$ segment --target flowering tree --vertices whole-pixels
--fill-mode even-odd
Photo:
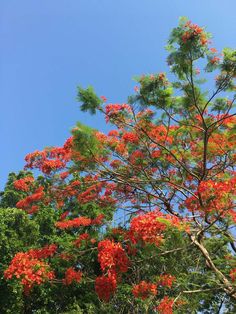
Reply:
[[[20,284],[31,305],[31,309],[40,309],[40,305],[33,307],[33,300],[37,294],[45,295],[46,291],[60,292],[61,300],[56,299],[54,304],[59,312],[75,309],[79,313],[196,313],[201,310],[207,313],[218,313],[222,307],[229,313],[235,312],[236,289],[235,228],[236,216],[235,206],[236,184],[235,168],[236,154],[236,114],[232,112],[235,99],[236,51],[225,49],[220,55],[215,48],[210,48],[210,34],[200,27],[182,18],[179,25],[172,31],[167,47],[169,54],[167,61],[177,81],[170,82],[164,72],[138,77],[134,96],[129,97],[127,104],[109,104],[104,96],[98,97],[91,87],[77,90],[82,111],[101,112],[113,128],[107,135],[79,124],[72,130],[72,135],[62,147],[53,147],[26,155],[26,169],[37,169],[43,174],[35,179],[32,173],[24,172],[10,181],[2,197],[2,207],[14,206],[25,211],[31,219],[39,224],[42,237],[37,243],[37,247],[31,246],[16,254],[4,269],[4,280]],[[201,78],[201,71],[211,78],[213,70],[217,74],[212,93],[205,91],[212,87]],[[56,310],[47,306],[47,314]],[[45,224],[46,216],[53,217]]]

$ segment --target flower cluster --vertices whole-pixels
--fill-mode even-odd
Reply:
[[[216,56],[214,56],[214,57],[210,59],[211,64],[215,64],[219,62],[220,60],[220,58]]]
[[[43,186],[39,186],[34,192],[34,193],[21,200],[17,202],[16,207],[21,209],[28,210],[31,208],[32,203],[40,201],[44,196],[44,188]]]
[[[39,285],[48,280],[52,280],[55,277],[54,272],[49,270],[49,265],[45,262],[34,256],[34,254],[26,252],[27,253],[19,252],[14,257],[11,262],[11,263],[4,273],[4,277],[7,279],[11,279],[14,276],[21,279],[21,283],[24,287],[25,292],[27,295],[34,285]]]
[[[88,241],[90,237],[91,236],[87,233],[85,233],[81,234],[74,242],[74,244],[76,247],[80,247],[82,243],[82,241]]]
[[[173,141],[173,137],[170,134],[169,130],[163,125],[157,125],[150,123],[149,128],[150,126],[150,131],[147,132],[149,137],[154,141],[160,143],[170,143],[170,145]],[[172,129],[171,126],[170,129]]]
[[[67,162],[70,161],[72,152],[72,146],[73,138],[71,137],[65,142],[63,147],[59,147],[47,149],[43,151],[36,151],[33,153],[28,154],[25,158],[26,164],[25,168],[37,168],[46,174],[51,174],[52,171],[54,171],[62,169],[65,167]]]
[[[77,198],[79,202],[83,204],[95,200],[93,199],[97,199],[99,197],[99,193],[102,191],[102,187],[103,187],[102,183],[97,183],[90,186],[83,192],[79,194]]]
[[[126,143],[130,143],[137,144],[139,140],[138,135],[133,132],[125,132],[122,137],[123,141]]]
[[[110,299],[116,290],[117,286],[117,281],[115,276],[110,275],[106,276],[102,275],[102,276],[97,277],[95,281],[95,290],[97,294],[100,299],[106,302],[109,302]]]
[[[114,274],[127,272],[128,268],[129,260],[125,252],[120,243],[116,243],[110,240],[106,239],[98,243],[98,260],[100,264],[102,271],[107,271]]]
[[[106,122],[108,122],[112,119],[114,119],[118,117],[118,115],[120,119],[121,118],[120,116],[126,113],[130,113],[131,111],[131,109],[129,105],[127,104],[107,104],[105,108],[106,120]]]
[[[81,281],[82,277],[82,272],[80,271],[75,271],[74,268],[71,267],[67,269],[65,275],[65,279],[64,277],[63,282],[65,285],[69,285],[73,282],[75,282],[79,283]]]
[[[27,177],[14,181],[14,183],[13,184],[15,189],[26,192],[29,191],[30,183],[32,183],[34,180],[34,178],[30,176],[27,176]]]
[[[171,288],[173,283],[176,279],[175,277],[169,274],[164,274],[162,275],[161,275],[158,283],[160,284],[158,285],[165,286]]]
[[[106,274],[96,278],[95,285],[95,290],[99,298],[104,301],[108,302],[111,296],[115,291],[117,286],[117,278],[120,273],[127,272],[129,263],[129,260],[125,252],[120,243],[116,243],[108,239],[98,242],[98,260],[100,264],[102,271],[107,273]]]
[[[155,284],[149,283],[145,281],[142,281],[138,284],[133,286],[132,292],[133,294],[136,298],[140,298],[143,300],[144,300],[153,295],[154,297],[157,293],[157,285]]]
[[[119,135],[119,131],[117,130],[112,130],[108,132],[108,136],[111,137],[118,137]]]
[[[83,216],[78,217],[71,220],[65,220],[56,222],[55,226],[61,229],[75,228],[83,226],[95,225],[99,225],[102,224],[104,217],[104,215],[103,214],[99,214],[96,218],[93,219]]]
[[[29,250],[27,254],[33,258],[42,259],[46,258],[51,257],[56,253],[57,249],[58,248],[56,244],[50,244],[52,245],[47,245],[42,248],[38,249],[33,249]]]
[[[186,43],[192,40],[196,40],[195,39],[200,41],[201,45],[205,46],[208,42],[206,35],[203,29],[196,24],[192,24],[191,21],[188,21],[184,26],[184,28],[182,38],[183,43]]]
[[[230,272],[230,276],[232,281],[234,282],[236,278],[236,269],[232,269]]]
[[[101,225],[102,224],[105,217],[103,214],[99,214],[96,218],[92,219],[91,224],[92,225]]]
[[[232,195],[236,195],[236,177],[232,177],[232,178],[226,181],[216,181],[210,180],[201,182],[195,194],[196,196],[200,194],[202,202],[201,206],[197,198],[197,197],[192,196],[185,200],[185,206],[191,211],[197,211],[197,210],[211,213],[215,212],[223,214],[224,211],[229,211],[233,209]]]
[[[178,218],[167,215],[163,215],[160,211],[156,210],[148,213],[139,215],[140,216],[135,217],[131,220],[130,229],[130,235],[132,242],[136,243],[134,242],[141,240],[145,243],[149,243],[154,244],[158,246],[162,241],[162,235],[169,225],[176,226],[180,225],[180,222]]]
[[[136,150],[130,154],[129,159],[132,164],[135,165],[139,164],[143,162],[144,159],[145,161],[145,156],[143,152],[139,150]]]
[[[156,309],[157,309],[160,314],[173,314],[173,310],[174,300],[166,296],[160,301],[160,302]]]
[[[82,217],[78,217],[71,220],[61,221],[56,222],[55,226],[61,229],[63,229],[74,228],[84,226],[89,226],[91,224],[92,220],[90,218],[81,216]]]

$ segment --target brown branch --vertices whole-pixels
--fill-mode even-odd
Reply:
[[[192,235],[190,235],[190,238],[195,245],[196,245],[202,254],[206,261],[209,268],[214,271],[214,272],[224,286],[223,290],[230,296],[236,299],[236,293],[234,288],[232,284],[225,276],[215,265],[212,260],[206,248],[197,240],[196,236]]]

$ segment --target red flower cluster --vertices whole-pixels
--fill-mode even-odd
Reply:
[[[115,151],[120,155],[126,156],[127,154],[127,147],[125,143],[121,142],[119,142],[117,146],[116,144]]]
[[[159,158],[161,155],[161,151],[159,150],[155,150],[151,152],[151,157],[154,158]]]
[[[230,272],[230,276],[232,281],[234,282],[236,278],[236,267],[234,270],[233,268]]]
[[[101,225],[102,224],[105,217],[103,214],[99,214],[96,218],[92,219],[92,220],[91,224],[94,225]]]
[[[108,132],[108,136],[111,137],[118,137],[119,135],[119,131],[117,130],[112,130]]]
[[[197,39],[201,41],[199,42],[203,45],[205,45],[209,42],[208,41],[206,37],[206,34],[204,33],[203,28],[202,28],[195,24],[192,24],[191,21],[189,21],[184,25],[185,30],[182,36],[182,41],[185,43],[190,40]]]
[[[220,60],[220,58],[216,56],[215,56],[211,59],[210,60],[211,64],[217,64]]]
[[[67,162],[71,159],[73,138],[72,137],[68,139],[67,140],[63,147],[59,147],[47,149],[43,151],[36,151],[27,155],[25,158],[26,164],[25,168],[37,168],[46,174],[50,174],[53,170],[54,171],[61,169],[65,167]]]
[[[171,274],[165,274],[160,276],[159,285],[164,286],[171,288],[173,283],[176,279],[175,277],[170,275]]]
[[[29,191],[29,187],[30,183],[32,183],[34,180],[34,178],[29,176],[15,181],[14,180],[13,186],[14,184],[15,189],[26,192]]]
[[[158,219],[163,217],[163,215],[158,211],[154,211],[144,214],[143,214],[133,218],[130,225],[131,237],[132,242],[135,242],[141,240],[147,243],[152,243],[159,246],[162,240],[162,233],[166,230],[167,226],[164,222],[160,222]]]
[[[44,191],[43,193],[44,188],[43,186],[39,186],[41,187],[37,188],[33,194],[28,196],[27,197],[23,199],[18,202],[17,201],[16,207],[19,208],[26,210],[31,208],[32,203],[40,201],[44,196]]]
[[[117,286],[117,281],[115,276],[110,275],[108,276],[101,276],[96,278],[95,283],[95,290],[97,294],[100,299],[106,302],[109,302],[110,299],[116,290]]]
[[[28,255],[32,257],[33,258],[42,259],[47,258],[52,256],[56,253],[57,249],[58,248],[56,244],[50,244],[52,245],[47,245],[40,249],[32,249],[28,251]]]
[[[208,212],[216,212],[220,213],[226,210],[230,211],[233,207],[232,195],[236,195],[236,177],[232,177],[226,181],[221,181],[219,182],[211,180],[201,182],[195,194],[196,196],[200,193],[203,206],[200,205],[196,197],[192,196],[188,198],[185,202],[186,207],[191,211],[202,210]]]
[[[129,105],[127,104],[107,104],[105,110],[106,118],[106,122],[109,122],[111,118],[116,118],[118,114],[128,112],[126,113],[130,113],[131,111],[131,109]]]
[[[91,224],[92,220],[90,218],[81,216],[82,217],[75,218],[71,220],[63,221],[59,221],[55,223],[56,227],[60,228],[61,229],[65,229],[78,227],[83,226],[89,226]]]
[[[101,132],[96,131],[94,134],[96,138],[99,142],[101,144],[106,144],[108,139],[108,136]]]
[[[157,311],[158,310],[160,314],[173,314],[173,307],[174,303],[173,299],[169,298],[167,296],[162,299],[157,307]]]
[[[145,281],[142,281],[138,284],[133,286],[132,292],[133,294],[136,298],[142,298],[140,299],[144,300],[153,295],[155,296],[157,293],[157,285],[150,283],[149,283]]]
[[[63,171],[65,172],[60,173],[60,177],[63,181],[65,179],[69,176],[69,172],[67,171]]]
[[[101,183],[96,183],[98,184],[94,184],[87,188],[86,191],[83,192],[79,194],[77,198],[78,200],[81,204],[85,204],[86,203],[94,200],[98,198],[99,196],[99,194],[102,190],[103,184]]]
[[[97,218],[92,219],[85,216],[78,217],[71,220],[69,220],[59,221],[55,223],[56,227],[61,228],[59,229],[77,228],[75,227],[94,225],[98,225],[102,224],[103,218],[104,220],[104,216],[105,215],[101,214],[96,217]]]
[[[98,243],[98,260],[100,264],[102,271],[104,271],[108,270],[109,273],[114,273],[112,274],[127,272],[128,268],[129,260],[125,252],[120,243],[116,243],[110,240],[106,239]]]
[[[107,102],[107,98],[104,96],[100,96],[100,98],[101,98],[103,102]]]
[[[101,268],[103,272],[107,271],[107,276],[103,275],[96,278],[95,285],[95,290],[99,298],[103,301],[108,302],[111,296],[115,291],[117,286],[117,274],[127,272],[128,268],[129,260],[125,252],[120,243],[116,243],[110,240],[106,239],[98,243],[98,260],[100,264]]]
[[[119,168],[122,164],[122,162],[120,160],[116,159],[115,159],[111,161],[110,164],[111,167],[117,169],[115,168]]]
[[[145,160],[145,156],[143,152],[139,150],[135,150],[137,151],[132,152],[130,155],[129,159],[131,163],[136,165],[138,164],[144,160]]]
[[[60,215],[60,220],[63,220],[69,215],[70,211],[66,211]]]
[[[128,143],[132,143],[137,144],[139,140],[138,136],[136,136],[138,135],[132,132],[127,132],[123,134],[122,138],[124,142]]]
[[[168,129],[163,125],[156,125],[151,123],[149,124],[150,130],[148,133],[149,137],[153,139],[153,141],[161,143],[170,143],[170,145],[173,141],[173,137],[171,136],[170,135]]]
[[[79,189],[81,185],[81,182],[77,180],[74,181],[62,187],[64,188],[62,190],[61,188],[53,186],[50,190],[49,188],[49,193],[53,198],[56,202],[58,207],[59,208],[63,207],[64,203],[65,203],[66,199],[76,195],[80,193],[80,191]]]
[[[78,283],[81,281],[82,276],[82,272],[80,271],[75,271],[74,268],[71,267],[67,269],[65,275],[65,279],[64,277],[63,282],[65,285],[69,285],[74,281]]]
[[[82,242],[83,241],[87,241],[90,237],[91,236],[87,233],[84,233],[80,235],[74,242],[74,243],[76,247],[80,247]]]
[[[11,262],[10,266],[5,270],[4,275],[5,279],[10,279],[14,276],[21,279],[21,283],[24,287],[25,294],[28,294],[31,289],[34,285],[39,285],[44,282],[48,280],[52,280],[55,276],[53,271],[49,271],[49,266],[46,262],[41,261],[33,254],[29,252],[24,253],[20,252],[15,255]]]
[[[44,160],[44,161],[41,167],[41,171],[46,174],[50,174],[51,172],[59,169],[63,169],[65,166],[65,162],[61,160],[51,160],[47,159],[49,160]]]

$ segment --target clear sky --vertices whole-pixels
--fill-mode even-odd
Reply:
[[[143,73],[153,73],[167,69],[165,61],[166,54],[164,48],[170,30],[177,25],[179,16],[188,16],[190,20],[202,26],[207,26],[207,30],[213,33],[215,48],[236,47],[236,24],[235,20],[236,0],[90,0],[0,0],[0,36],[1,40],[0,59],[0,137],[1,143],[0,166],[0,189],[4,186],[9,172],[20,170],[24,165],[24,156],[28,153],[46,146],[61,145],[69,135],[69,131],[77,120],[101,130],[106,130],[106,125],[101,119],[80,113],[78,104],[75,100],[77,84],[85,87],[89,84],[93,85],[99,95],[104,95],[112,102],[125,102],[129,94],[133,93],[134,82],[132,78]]]

